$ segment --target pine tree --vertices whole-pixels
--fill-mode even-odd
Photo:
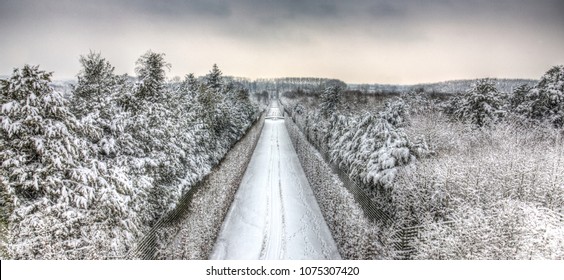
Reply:
[[[183,83],[183,87],[186,92],[192,93],[196,92],[199,86],[198,82],[195,77],[193,73],[190,73],[186,75],[184,80]]]
[[[156,53],[149,50],[137,60],[135,71],[139,79],[137,86],[136,94],[140,99],[148,101],[155,101],[162,98],[166,80],[166,70],[171,68],[171,65],[164,60],[165,54],[163,53]]]
[[[66,100],[50,86],[51,73],[40,70],[37,66],[26,66],[21,69],[15,69],[10,79],[2,82],[1,93],[3,102],[0,117],[1,124],[0,135],[4,145],[0,155],[0,186],[10,195],[9,202],[13,209],[10,218],[10,255],[14,258],[97,258],[123,253],[124,248],[136,233],[136,217],[134,212],[130,212],[127,203],[135,192],[119,168],[115,168],[98,161],[92,156],[93,152],[86,141],[79,137],[82,126],[70,112]]]
[[[540,121],[547,121],[555,127],[560,127],[564,126],[564,66],[560,65],[552,68],[544,74],[540,81],[527,94],[527,100],[518,110],[525,113],[528,118]]]
[[[78,75],[78,82],[74,89],[73,97],[71,100],[71,107],[76,116],[80,117],[83,126],[97,128],[101,130],[100,135],[88,135],[97,147],[100,155],[114,157],[119,151],[117,146],[118,138],[123,132],[126,115],[119,103],[129,89],[127,85],[125,76],[118,76],[114,74],[114,67],[99,54],[92,52],[85,56],[81,56],[80,61],[82,68]]]
[[[95,110],[99,110],[101,105],[103,106],[107,98],[111,94],[116,82],[114,74],[114,68],[109,62],[102,58],[100,53],[91,52],[85,56],[81,56],[79,60],[82,68],[78,76],[78,82],[74,89],[74,102],[71,103],[75,115],[81,117]]]
[[[513,92],[509,99],[509,105],[512,110],[516,109],[527,100],[527,96],[532,88],[529,85],[525,84],[522,85],[518,86]]]
[[[218,92],[220,91],[223,84],[222,72],[218,68],[217,64],[214,64],[211,71],[210,72],[205,78],[205,84],[206,88]]]
[[[409,108],[403,99],[399,98],[394,100],[386,102],[385,107],[384,105],[384,110],[379,113],[381,118],[385,119],[385,120],[395,127],[402,127],[406,125],[409,121]]]
[[[224,100],[225,95],[222,91],[222,74],[215,63],[209,74],[205,76],[204,86],[199,88],[198,96],[198,100],[201,105],[203,110],[200,114],[204,120],[208,127],[210,127],[215,134],[219,136],[222,130],[226,128],[227,117],[226,116]]]
[[[473,124],[479,127],[486,126],[495,123],[504,113],[502,110],[503,103],[493,81],[489,79],[481,79],[462,98],[459,105],[460,107],[456,110],[455,115],[464,120],[468,120]]]
[[[340,85],[331,85],[325,89],[321,95],[321,113],[324,118],[328,118],[336,111],[338,104],[339,106],[341,96],[344,88]]]

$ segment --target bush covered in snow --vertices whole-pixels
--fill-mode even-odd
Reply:
[[[475,130],[469,124],[449,122],[447,117],[439,113],[414,116],[413,125],[405,132],[415,135],[423,134],[432,148],[436,151],[436,155],[400,172],[392,196],[397,205],[396,217],[423,226],[419,231],[419,238],[415,240],[414,247],[418,248],[415,258],[485,259],[562,258],[562,236],[554,233],[564,231],[564,222],[555,217],[564,213],[564,176],[564,143],[557,130],[552,132],[536,129],[524,129],[519,125],[502,123],[484,130]],[[538,227],[531,223],[535,219],[549,221],[548,228]],[[542,237],[546,229],[548,235]]]
[[[258,108],[251,103],[246,89],[225,83],[214,67],[214,84],[197,82],[191,75],[182,83],[166,81],[166,71],[169,67],[162,54],[149,51],[138,60],[136,70],[138,77],[134,82],[128,77],[114,74],[114,69],[100,54],[92,53],[80,58],[83,68],[79,74],[72,98],[68,100],[50,86],[51,74],[28,65],[14,71],[11,77],[1,83],[0,142],[2,146],[0,175],[1,195],[4,201],[3,210],[8,218],[8,248],[10,257],[32,259],[44,258],[71,259],[120,257],[166,212],[174,208],[182,194],[211,170],[258,116]],[[212,95],[215,101],[213,110],[200,102],[197,97],[204,94]],[[212,118],[214,122],[201,121]]]

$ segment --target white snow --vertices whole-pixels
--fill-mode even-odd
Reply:
[[[341,259],[337,248],[300,164],[282,119],[266,119],[263,130],[241,184],[225,220],[210,258],[215,259]],[[278,108],[272,108],[273,114],[277,116]]]

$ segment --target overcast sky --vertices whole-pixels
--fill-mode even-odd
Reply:
[[[396,83],[405,84],[481,77],[538,78],[553,65],[564,64],[564,0],[434,0],[430,1],[416,0],[301,1],[295,0],[199,0],[193,1],[171,0],[113,0],[93,1],[71,0],[0,0],[0,74],[10,74],[13,68],[29,64],[40,64],[44,70],[54,71],[56,79],[74,78],[80,69],[79,58],[91,50],[99,52],[116,67],[116,72],[133,74],[136,59],[149,49],[166,54],[166,59],[173,65],[168,77],[183,76],[188,73],[204,75],[215,62],[225,74],[252,78],[298,76],[337,78],[350,83]]]

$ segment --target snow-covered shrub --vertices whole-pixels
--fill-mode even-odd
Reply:
[[[556,223],[550,212],[562,214],[564,202],[564,181],[560,174],[564,174],[564,144],[559,133],[539,137],[539,131],[509,124],[501,124],[482,130],[469,129],[465,124],[448,122],[444,115],[419,115],[407,130],[409,135],[418,135],[423,130],[428,141],[438,151],[434,157],[423,160],[399,172],[391,197],[396,208],[396,218],[423,226],[419,230],[420,238],[412,245],[417,249],[416,258],[477,258],[481,259],[546,258],[562,258],[562,239],[555,233],[562,231],[564,224]],[[544,232],[549,233],[542,242]],[[549,221],[550,225],[538,226]],[[506,211],[501,216],[499,211]],[[544,222],[531,223],[536,220]]]
[[[562,259],[564,255],[564,227],[561,222],[562,217],[524,202],[509,199],[500,201],[491,207],[484,209],[472,207],[460,207],[456,212],[457,218],[448,223],[425,223],[420,234],[412,243],[418,250],[413,258],[420,259]]]

